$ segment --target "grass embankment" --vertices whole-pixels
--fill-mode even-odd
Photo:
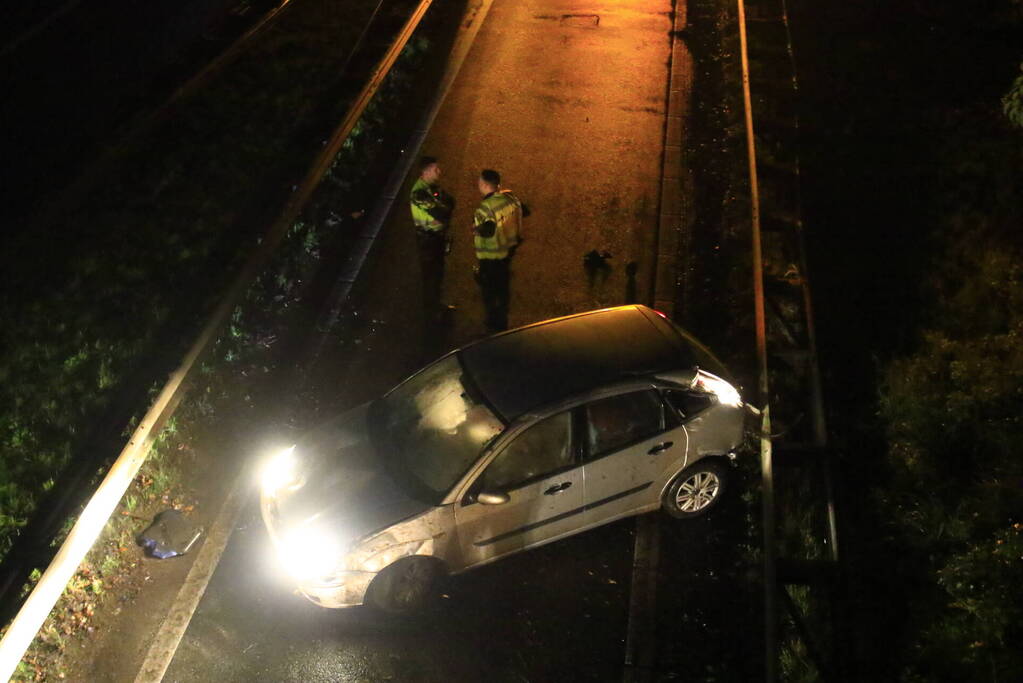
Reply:
[[[147,225],[131,225],[131,211],[115,209],[118,200],[142,209],[122,192],[142,191],[151,175],[108,185],[87,206],[109,220],[104,231],[81,229],[93,237],[105,233],[101,244],[84,238],[60,255],[59,269],[76,279],[58,285],[39,277],[36,300],[4,300],[4,307],[18,314],[26,332],[18,356],[4,359],[6,377],[37,372],[41,377],[27,386],[6,385],[4,399],[12,409],[4,411],[3,551],[80,446],[82,427],[107,410],[132,368],[163,352],[175,360],[231,268],[274,214],[268,213],[247,232],[237,222],[258,198],[259,182],[310,162],[319,144],[304,144],[305,156],[290,148],[279,162],[273,155],[282,149],[283,126],[297,144],[306,142],[315,122],[334,124],[342,83],[334,72],[338,24],[322,21],[328,3],[299,3],[313,13],[290,17],[255,54],[249,56],[185,104],[186,119],[174,119],[173,129],[180,132],[219,102],[220,116],[209,125],[246,126],[256,138],[226,138],[218,149],[228,159],[203,180],[178,177],[149,193],[149,201],[183,207],[177,221],[167,214]],[[407,101],[421,101],[437,66],[444,30],[456,7],[430,13],[358,123],[302,217],[295,223],[272,265],[252,287],[192,385],[191,390],[99,540],[48,621],[18,673],[27,680],[60,675],[60,657],[68,641],[92,630],[92,614],[138,562],[134,539],[154,511],[170,506],[188,508],[193,493],[180,485],[210,456],[196,442],[229,422],[238,433],[264,418],[280,394],[262,401],[268,392],[280,392],[280,338],[295,342],[294,323],[310,319],[316,273],[343,247],[350,224],[334,220],[364,206],[367,196],[404,142],[416,114]],[[208,130],[206,135],[144,141],[137,144],[163,143],[172,169],[214,137]],[[259,65],[275,56],[284,62],[294,56],[296,69],[332,75],[334,89],[314,80],[294,84],[280,63],[261,73]],[[122,151],[126,173],[163,159],[134,148]],[[289,98],[302,100],[307,117],[287,127]],[[271,102],[261,120],[242,94],[257,93],[257,102]],[[75,320],[48,331],[44,318],[56,319],[73,312]],[[215,183],[227,166],[241,175],[241,185],[227,173],[224,192]],[[169,320],[185,320],[170,339],[160,340]],[[311,51],[309,33],[320,37],[320,61]],[[321,110],[304,100],[315,97],[329,101]],[[109,293],[106,298],[91,298],[85,288]],[[172,262],[183,266],[178,273],[162,272]],[[268,153],[259,148],[261,133],[268,136]],[[187,222],[194,215],[200,216],[203,230]],[[125,308],[139,315],[127,321],[120,316]],[[237,105],[233,110],[221,101],[224,96]],[[149,239],[163,246],[150,248]]]

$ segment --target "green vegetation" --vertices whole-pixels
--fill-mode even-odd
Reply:
[[[891,541],[898,546],[897,572],[917,585],[911,596],[907,647],[904,652],[906,680],[1019,680],[1023,675],[1023,533],[1023,417],[1023,254],[1017,232],[1023,219],[1016,180],[1000,183],[995,173],[987,187],[985,206],[962,202],[958,195],[941,226],[945,255],[928,289],[934,307],[917,349],[884,368],[880,407],[887,427],[889,483],[877,491],[879,505],[892,513]],[[1004,131],[1002,143],[963,152],[963,165],[955,168],[961,182],[972,160],[989,169],[1020,169],[1020,134]]]
[[[1023,72],[1016,78],[1010,90],[1002,100],[1003,110],[1006,116],[1015,126],[1023,128]],[[1021,71],[1023,71],[1023,65],[1021,65]]]

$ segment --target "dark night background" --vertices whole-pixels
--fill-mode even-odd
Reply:
[[[1023,676],[1020,643],[1021,536],[1023,480],[1020,464],[1023,363],[1020,350],[1021,314],[1021,129],[1002,112],[1002,102],[1020,73],[1023,44],[1021,4],[1012,2],[797,2],[791,6],[802,99],[803,192],[822,361],[833,437],[844,453],[842,492],[847,558],[858,635],[854,656],[863,680],[1014,680]]]
[[[931,3],[918,0],[793,0],[790,10],[800,84],[802,193],[831,434],[842,459],[840,480],[852,634],[848,655],[855,680],[1023,680],[1023,607],[1023,477],[1020,411],[1023,406],[1023,286],[1021,260],[1023,130],[1003,112],[1002,98],[1011,91],[1023,60],[1023,5],[1013,0]],[[7,246],[31,234],[33,215],[56,198],[139,118],[152,109],[271,5],[267,2],[238,17],[233,1],[80,3],[34,39],[11,43],[63,4],[55,1],[12,8],[2,31],[4,149],[3,240]],[[23,308],[33,295],[5,276],[4,306]],[[3,355],[13,358],[29,340],[8,328]],[[6,424],[4,448],[13,443],[14,428]],[[5,247],[5,261],[20,257]]]
[[[173,90],[229,44],[272,2],[268,0],[249,2],[234,0],[185,0],[181,2],[141,2],[130,0],[103,2],[45,1],[16,4],[6,9],[0,37],[4,97],[0,101],[0,119],[5,122],[4,149],[5,167],[0,219],[6,224],[24,221],[61,187],[71,182],[140,117],[163,103]],[[237,9],[251,8],[239,16]]]

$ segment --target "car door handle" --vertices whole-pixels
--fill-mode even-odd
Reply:
[[[553,486],[544,491],[544,495],[555,495],[567,489],[572,486],[572,481],[568,481]]]
[[[672,447],[674,442],[668,441],[656,445],[648,451],[648,454],[653,455],[659,454],[659,453]]]

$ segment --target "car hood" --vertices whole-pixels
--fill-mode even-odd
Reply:
[[[387,472],[384,462],[371,444],[367,420],[369,402],[346,413],[309,434],[296,446],[295,453],[299,460],[303,482],[300,488],[278,503],[278,517],[282,526],[289,528],[311,526],[338,534],[352,541],[428,510],[432,505],[412,498],[401,489]]]

